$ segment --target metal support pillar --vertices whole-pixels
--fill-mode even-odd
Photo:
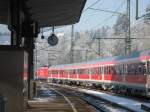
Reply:
[[[87,49],[85,50],[86,54],[86,63],[88,60],[88,50]]]
[[[125,54],[127,54],[131,53],[131,44],[130,31],[130,0],[127,0],[127,26],[126,37],[126,41],[125,39],[126,43]]]
[[[139,0],[136,0],[136,20],[140,19],[139,18],[138,11],[139,13],[138,8],[139,4]]]
[[[38,45],[37,44],[39,43],[36,43],[35,47],[36,45],[35,52],[35,71],[36,77],[37,79],[37,75],[36,72],[38,67],[37,64],[38,58],[38,54],[37,49],[38,51]]]
[[[9,26],[9,27],[11,31],[11,45],[14,46],[21,47],[21,42],[22,44],[21,39],[21,35],[20,31],[21,27],[21,21],[20,17],[21,9],[21,4],[20,0],[11,0],[10,3],[10,9],[11,19],[10,17],[11,26]]]
[[[26,37],[25,44],[27,45],[25,47],[28,53],[28,99],[31,99],[32,98],[31,91],[31,80],[35,79],[34,78],[34,64],[33,59],[34,61],[34,54],[33,56],[34,50],[34,38],[32,37]]]
[[[101,44],[100,46],[101,41],[99,37],[99,58],[101,54]]]

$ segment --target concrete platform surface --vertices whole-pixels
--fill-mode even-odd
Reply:
[[[136,112],[145,112],[145,111],[142,107],[141,109],[141,105],[145,103],[145,105],[149,105],[146,107],[149,107],[150,105],[150,103],[141,102],[139,101],[127,98],[125,98],[118,96],[108,94],[101,92],[99,92],[91,90],[79,89],[80,92],[84,92],[84,93],[92,95],[100,98],[104,100],[120,106],[125,108],[131,111]],[[150,112],[150,110],[148,111]]]

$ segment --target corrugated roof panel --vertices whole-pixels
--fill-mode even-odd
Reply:
[[[30,10],[28,11],[32,14],[31,18],[39,22],[39,26],[43,27],[52,26],[59,26],[63,25],[72,24],[78,22],[81,14],[81,12],[85,4],[85,1],[87,0],[30,0],[27,2],[27,6]]]
[[[28,11],[27,11],[31,16],[32,19],[38,22],[40,27],[58,26],[72,24],[77,23],[79,20],[83,9],[85,4],[86,0],[26,0],[25,4],[23,4],[27,7]],[[0,23],[4,24],[8,24],[8,20],[9,0],[0,0]],[[22,1],[24,0],[20,0]]]

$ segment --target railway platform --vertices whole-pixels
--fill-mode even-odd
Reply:
[[[130,111],[135,112],[145,112],[146,110],[146,112],[148,111],[143,108],[142,109],[142,105],[149,110],[150,108],[150,103],[145,103],[143,100],[143,102],[136,100],[122,97],[118,96],[105,93],[101,92],[93,91],[94,90],[89,90],[81,89],[80,91],[85,93],[88,94],[98,97],[106,101],[111,102],[111,103],[127,109]]]
[[[150,103],[145,103],[141,105],[141,108],[146,111],[150,111]]]
[[[24,107],[24,112],[96,112],[96,109],[88,104],[84,101],[78,97],[74,95],[69,93],[69,94],[59,92],[55,90],[51,89],[50,90],[48,89],[40,89],[42,90],[38,90],[38,92],[37,97],[32,100],[27,101],[27,104],[25,108]]]
[[[60,86],[65,88],[69,88],[80,92],[85,94],[90,95],[103,100],[112,104],[123,108],[128,110],[132,112],[149,112],[150,108],[150,104],[149,102],[141,101],[133,99],[128,98],[115,95],[109,94],[102,92],[91,90],[78,88],[76,87],[72,87],[65,85],[57,85],[56,83],[56,86]]]

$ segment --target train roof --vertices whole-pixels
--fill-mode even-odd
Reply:
[[[76,69],[80,67],[80,68],[84,68],[89,67],[97,63],[103,63],[112,64],[116,62],[125,61],[134,60],[132,59],[140,60],[140,57],[147,56],[149,56],[150,58],[150,50],[145,50],[143,51],[137,52],[137,51],[125,56],[120,55],[120,56],[107,57],[103,58],[98,58],[98,59],[86,62],[76,63],[71,64],[67,64],[59,65],[51,66],[50,69]]]

